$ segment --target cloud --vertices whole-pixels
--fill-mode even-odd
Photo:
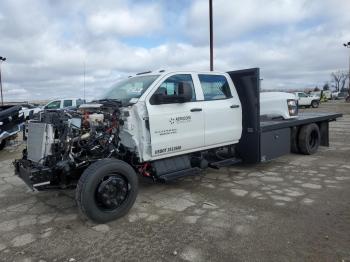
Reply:
[[[155,33],[161,28],[162,22],[160,8],[156,5],[142,5],[131,8],[126,7],[118,8],[111,10],[106,10],[98,12],[93,14],[87,18],[87,22],[88,28],[93,32],[91,33],[99,35],[102,34],[114,34],[118,36],[128,37],[133,36],[137,36],[150,35],[151,33]]]
[[[83,93],[84,79],[84,63],[86,71],[85,83],[87,97],[92,98],[98,95],[118,79],[140,71],[171,68],[197,70],[207,70],[209,63],[208,38],[208,2],[204,0],[182,0],[176,1],[155,0],[151,1],[137,0],[101,0],[97,3],[82,0],[66,1],[22,0],[18,1],[5,0],[0,2],[0,54],[8,59],[2,66],[3,84],[5,92],[5,100],[51,99],[61,97],[81,97]],[[350,8],[350,1],[342,0],[326,0],[321,2],[314,0],[271,0],[267,1],[241,0],[234,1],[214,0],[215,69],[224,71],[252,67],[260,67],[263,80],[262,85],[266,88],[301,88],[321,85],[328,80],[331,72],[340,69],[347,69],[347,51],[341,43],[350,41],[350,17],[347,13]]]

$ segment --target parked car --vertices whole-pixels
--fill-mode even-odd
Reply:
[[[321,97],[321,93],[323,94],[325,98],[330,99],[332,99],[332,92],[329,90],[325,90],[323,91],[314,91],[310,92],[310,95],[314,96]]]
[[[348,92],[339,92],[338,95],[338,99],[344,99],[348,96]]]
[[[12,106],[0,106],[0,150],[2,150],[5,146],[7,141],[14,138],[21,130],[21,128],[23,124],[24,119],[23,118],[23,113],[19,111],[21,111],[21,107],[19,106],[14,106],[10,105]]]
[[[313,95],[307,95],[306,93],[302,92],[295,92],[296,98],[298,101],[298,106],[303,106],[307,108],[309,108],[311,105],[313,108],[317,108],[319,105],[320,101],[320,97]]]
[[[43,110],[42,107],[31,104],[23,104],[21,108],[21,109],[20,113],[21,111],[24,115],[24,120],[29,120],[30,117],[35,115],[39,113],[39,112]]]
[[[54,110],[58,109],[71,108],[76,108],[85,103],[86,103],[86,100],[78,98],[67,98],[65,99],[59,99],[51,101],[44,106],[44,109]]]

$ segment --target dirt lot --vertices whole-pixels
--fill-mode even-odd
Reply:
[[[310,156],[291,154],[265,164],[225,168],[218,171],[208,170],[203,176],[180,181],[167,185],[142,182],[137,203],[126,217],[105,225],[97,225],[79,220],[74,199],[74,191],[46,192],[31,192],[13,173],[11,163],[15,157],[19,157],[21,146],[11,146],[0,153],[0,261],[7,261],[350,261],[350,104],[331,102],[322,105],[317,111],[343,112],[345,117],[331,124],[331,147],[321,148],[317,154]]]

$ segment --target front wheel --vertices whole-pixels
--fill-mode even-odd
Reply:
[[[136,199],[138,191],[138,178],[132,167],[124,161],[113,159],[104,159],[94,163],[87,168],[80,178],[76,190],[76,201],[82,215],[95,222],[100,223],[104,223],[124,216],[132,207]]]

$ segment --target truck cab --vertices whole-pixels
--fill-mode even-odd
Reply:
[[[86,101],[82,99],[72,98],[68,98],[64,99],[59,99],[51,101],[44,106],[44,109],[53,110],[55,110],[67,108],[75,108],[85,103],[86,103]]]
[[[115,87],[115,96],[111,93],[105,95],[109,98],[123,99],[117,90],[130,90],[134,95],[128,102],[134,105],[126,109],[128,117],[124,118],[126,126],[121,134],[121,139],[125,141],[125,145],[130,143],[126,141],[131,137],[139,150],[139,154],[143,160],[153,160],[206,149],[238,143],[242,130],[242,112],[240,100],[230,77],[226,73],[210,72],[178,72],[162,73],[158,75],[152,74],[145,74],[135,77],[132,86],[136,88],[149,79],[157,78],[139,97],[135,97],[135,91],[128,82],[127,87],[120,85]],[[146,119],[140,122],[139,119]],[[141,134],[137,132],[141,130]]]

